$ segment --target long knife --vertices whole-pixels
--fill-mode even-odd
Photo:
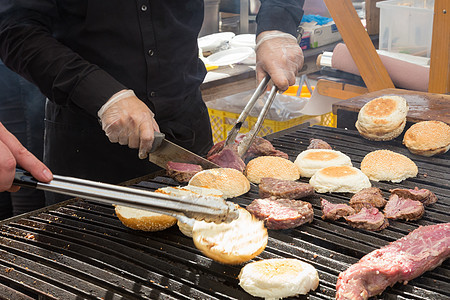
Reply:
[[[169,161],[194,164],[200,165],[204,169],[220,168],[220,166],[174,143],[165,139],[165,135],[159,132],[155,132],[155,136],[152,148],[149,154],[149,161],[167,170],[167,164]]]

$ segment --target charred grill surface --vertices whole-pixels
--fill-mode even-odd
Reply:
[[[183,235],[176,226],[164,231],[153,233],[138,232],[124,227],[114,214],[113,207],[79,199],[73,199],[57,205],[0,222],[0,296],[12,299],[250,299],[254,298],[239,288],[237,277],[242,266],[231,266],[219,264],[204,256],[196,249],[191,239]],[[358,132],[324,127],[310,127],[277,134],[269,137],[275,148],[287,153],[293,161],[299,153],[307,148],[311,138],[322,139],[338,150],[350,156],[355,167],[359,167],[362,158],[369,152],[379,149],[387,149],[409,156],[419,167],[419,175],[398,184],[383,182],[372,182],[373,186],[380,188],[385,198],[389,197],[389,190],[395,188],[412,189],[416,186],[428,189],[436,194],[438,202],[427,206],[423,217],[417,221],[402,221],[392,220],[386,229],[376,232],[353,228],[342,219],[337,221],[321,220],[321,197],[333,203],[349,203],[352,194],[318,194],[301,199],[312,204],[314,211],[314,222],[289,230],[270,230],[268,245],[258,258],[298,258],[314,265],[319,272],[320,282],[317,290],[299,299],[334,299],[336,282],[339,274],[366,254],[406,235],[419,226],[450,222],[450,154],[427,158],[413,155],[397,140],[386,142],[371,142],[360,137]],[[398,284],[386,289],[380,298],[387,299],[448,299],[450,295],[450,263],[447,259],[442,265],[403,285]],[[139,183],[136,187],[152,190],[166,186],[175,186],[180,184],[167,177],[157,177],[151,180]],[[243,206],[250,204],[253,199],[259,198],[258,189],[253,186],[250,192],[233,200]]]

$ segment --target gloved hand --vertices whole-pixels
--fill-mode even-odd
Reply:
[[[279,89],[282,92],[288,89],[289,86],[295,84],[297,72],[302,69],[304,62],[303,52],[298,43],[296,38],[290,34],[279,31],[264,31],[257,36],[256,53],[256,65],[257,79],[259,83],[268,73],[270,75],[273,82]]]
[[[118,142],[121,145],[128,145],[129,148],[135,149],[139,148],[139,158],[142,159],[146,158],[152,146],[154,138],[154,131],[159,131],[159,127],[154,118],[153,112],[141,100],[137,98],[132,90],[123,90],[112,96],[101,108],[98,113],[103,129],[111,142],[114,143]]]

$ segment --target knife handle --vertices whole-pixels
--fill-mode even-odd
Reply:
[[[155,152],[157,148],[158,149],[162,142],[165,137],[165,135],[163,133],[154,131],[154,139],[150,153]]]
[[[38,182],[30,173],[24,170],[17,168],[16,167],[15,177],[13,181],[13,185],[30,188],[36,189]]]

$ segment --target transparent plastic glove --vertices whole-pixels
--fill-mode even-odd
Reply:
[[[109,139],[113,143],[118,143],[121,145],[128,145],[129,148],[135,149],[139,148],[139,158],[142,159],[146,158],[152,146],[154,138],[154,131],[159,131],[159,127],[154,118],[153,112],[141,100],[137,98],[132,90],[123,90],[112,96],[101,108],[98,112],[102,127]]]
[[[257,38],[256,53],[256,65],[257,79],[259,83],[268,73],[270,75],[273,82],[279,89],[282,92],[288,89],[289,86],[295,84],[297,72],[302,69],[304,62],[303,52],[294,36],[280,31],[266,31],[259,34]]]

